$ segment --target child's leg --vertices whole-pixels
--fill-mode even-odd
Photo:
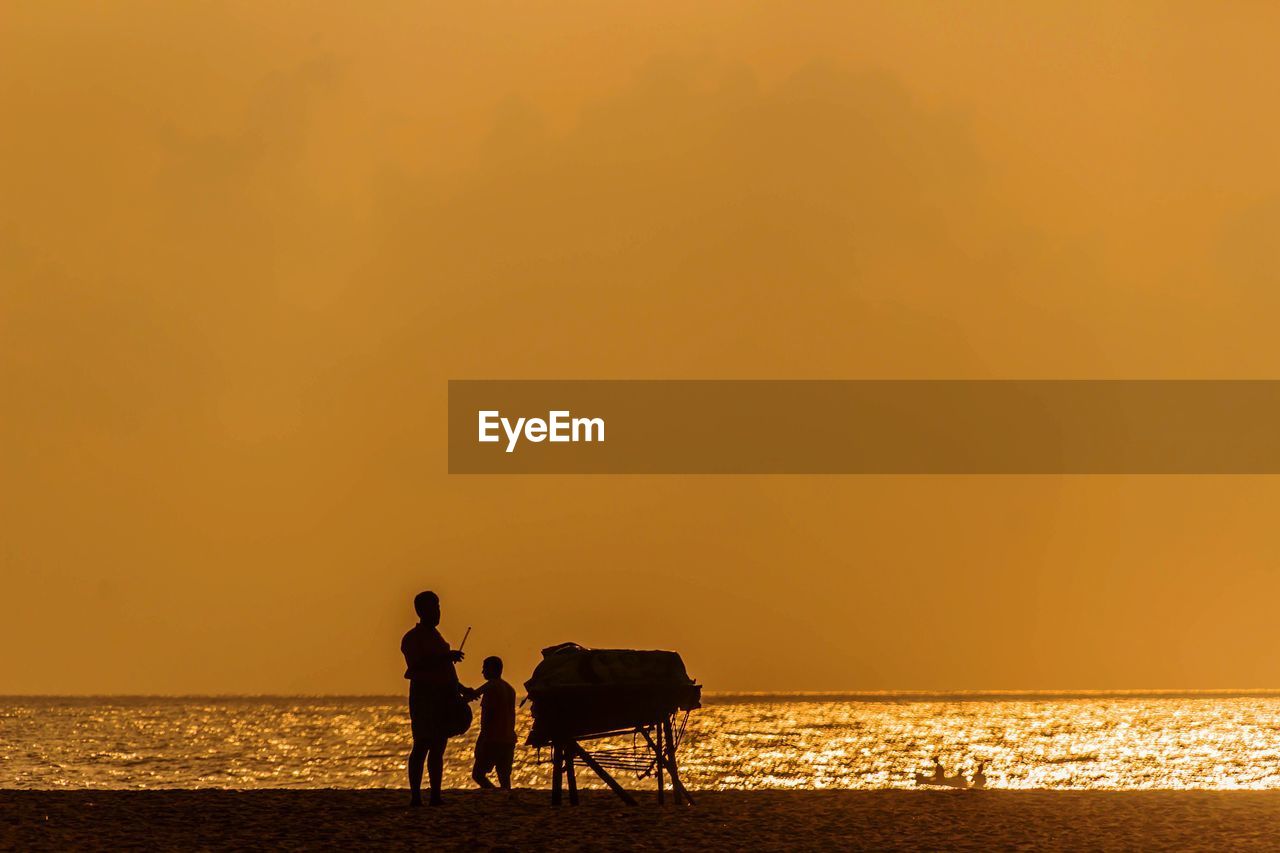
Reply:
[[[499,785],[504,790],[511,790],[511,776],[514,754],[514,744],[500,746],[496,749],[495,764]]]
[[[472,772],[472,778],[481,789],[494,788],[493,784],[487,777],[487,773],[493,769],[494,764],[492,756],[492,750],[485,742],[478,740],[475,749],[475,759]]]

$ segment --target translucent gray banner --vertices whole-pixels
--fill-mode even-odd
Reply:
[[[1280,380],[981,381],[937,380],[914,381],[550,380],[526,381],[454,380],[449,382],[449,472],[462,474],[1280,474]]]

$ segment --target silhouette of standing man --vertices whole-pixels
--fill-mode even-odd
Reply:
[[[408,760],[408,775],[411,792],[411,806],[421,806],[421,785],[424,763],[429,777],[431,805],[439,805],[444,753],[447,741],[449,712],[459,693],[460,688],[454,664],[464,658],[463,652],[451,649],[438,630],[441,615],[439,599],[435,592],[425,591],[415,597],[414,606],[420,621],[403,636],[401,647],[406,663],[405,678],[410,680],[409,701],[413,745]]]

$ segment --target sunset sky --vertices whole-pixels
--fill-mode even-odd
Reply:
[[[96,3],[6,2],[0,34],[0,693],[394,693],[404,690],[398,645],[420,588],[440,592],[448,640],[473,626],[462,680],[475,683],[483,655],[500,654],[518,683],[550,643],[675,648],[708,690],[1280,687],[1274,609],[1280,597],[1280,480],[1272,477],[450,477],[446,472],[446,380],[456,378],[1280,378],[1280,50],[1280,5],[1257,3],[665,2]]]

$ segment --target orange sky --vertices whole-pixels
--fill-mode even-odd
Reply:
[[[709,690],[1280,686],[1271,628],[1280,585],[1275,478],[814,477],[453,479],[444,474],[447,378],[1277,377],[1280,234],[1280,7],[1259,3],[656,3],[561,3],[310,3],[7,3],[0,28],[0,574],[0,692],[394,692],[403,689],[397,645],[418,588],[442,593],[447,638],[474,626],[468,652],[506,656],[514,682],[552,642],[676,648]],[[663,583],[672,601],[655,609],[651,582]]]

